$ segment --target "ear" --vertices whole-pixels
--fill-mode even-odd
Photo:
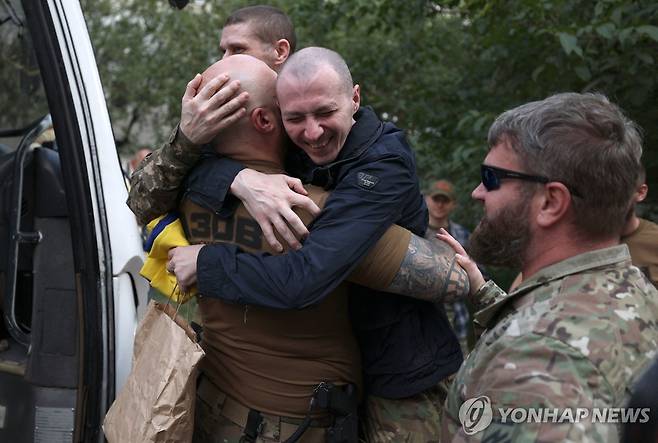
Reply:
[[[274,66],[280,66],[285,63],[288,58],[290,54],[290,42],[286,39],[278,39],[274,45],[275,57]]]
[[[250,120],[253,126],[258,132],[263,133],[268,133],[274,130],[276,126],[276,122],[273,113],[269,110],[265,108],[260,107],[253,110],[250,116]]]
[[[360,106],[360,87],[357,83],[353,88],[352,102],[353,108],[353,114],[355,114],[358,110]]]
[[[638,187],[636,191],[635,198],[635,202],[638,203],[643,201],[646,199],[648,192],[648,184],[644,183]]]
[[[552,226],[564,219],[572,205],[572,196],[569,190],[563,183],[555,182],[550,182],[544,185],[543,193],[540,194],[539,206],[536,218],[536,222],[540,227],[547,228]]]

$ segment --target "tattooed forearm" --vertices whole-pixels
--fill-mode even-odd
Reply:
[[[387,291],[419,299],[436,302],[449,302],[466,297],[469,292],[469,282],[467,273],[456,263],[454,252],[446,243],[427,240],[412,234],[406,255],[397,273]]]

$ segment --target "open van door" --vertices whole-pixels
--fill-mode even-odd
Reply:
[[[129,371],[136,323],[146,307],[147,286],[138,273],[143,261],[139,229],[125,202],[127,193],[93,52],[80,6],[73,0],[1,0],[0,5],[0,121],[0,397],[0,442],[103,442],[100,423]]]

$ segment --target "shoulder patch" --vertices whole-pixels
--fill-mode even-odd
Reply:
[[[358,172],[357,177],[357,181],[359,186],[365,189],[371,189],[379,182],[379,178],[373,175],[362,172]]]

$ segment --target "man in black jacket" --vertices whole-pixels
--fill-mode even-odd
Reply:
[[[282,70],[276,87],[286,132],[301,149],[292,152],[290,162],[303,179],[333,190],[324,209],[316,219],[302,248],[280,256],[246,254],[236,247],[216,245],[173,250],[170,264],[183,286],[191,285],[196,278],[200,293],[233,302],[283,309],[302,308],[319,302],[345,278],[367,251],[391,224],[396,223],[421,236],[427,227],[427,212],[416,177],[414,156],[401,131],[391,124],[381,122],[370,108],[360,108],[360,87],[353,84],[348,68],[338,53],[322,48],[306,48],[292,56]],[[429,303],[360,288],[353,288],[351,300],[352,320],[362,353],[368,402],[368,438],[430,441],[436,438],[438,409],[442,402],[440,383],[457,370],[462,360],[458,343],[448,324],[444,313]]]

